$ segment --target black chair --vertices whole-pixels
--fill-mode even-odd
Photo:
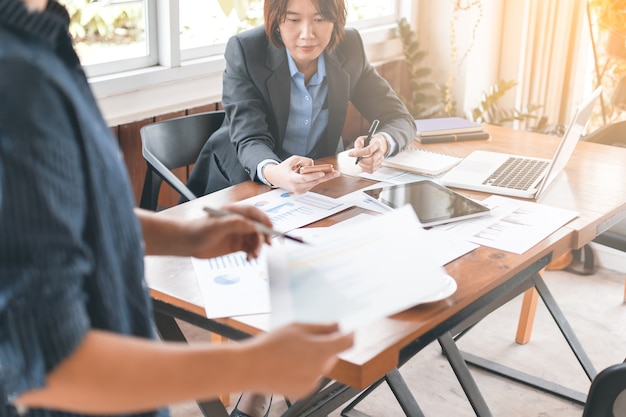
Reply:
[[[607,368],[602,371],[596,376],[592,382],[584,409],[583,413],[583,417],[626,417],[626,363],[621,363]]]
[[[603,126],[583,137],[582,140],[591,142],[620,147],[626,147],[626,120]],[[594,239],[594,242],[621,251],[626,252],[626,236],[610,229],[601,234]],[[626,303],[626,285],[625,283],[624,296],[624,300]]]
[[[177,191],[184,199],[189,200],[195,199],[195,196],[171,170],[193,164],[208,138],[221,126],[224,119],[224,111],[214,111],[190,115],[153,123],[140,128],[140,134],[142,142],[142,154],[147,163],[147,167],[140,204],[141,208],[157,211],[158,206],[158,197],[162,181],[164,181]]]
[[[626,121],[622,121],[609,124],[601,127],[583,137],[582,140],[597,143],[622,147],[626,147]]]

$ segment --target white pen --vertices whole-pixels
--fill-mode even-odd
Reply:
[[[269,236],[277,236],[281,237],[301,243],[307,243],[300,238],[288,235],[283,232],[278,231],[269,227],[264,224],[259,222],[252,219],[246,218],[254,224],[259,232]],[[204,206],[203,210],[213,216],[220,217],[224,217],[230,215],[240,215],[226,210],[215,209],[210,207]]]

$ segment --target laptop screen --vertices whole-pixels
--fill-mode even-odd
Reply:
[[[538,189],[536,199],[540,195],[565,167],[569,160],[578,142],[591,115],[596,101],[601,93],[602,87],[598,87],[588,98],[577,107],[573,120],[570,123],[556,151],[551,165],[547,174]]]

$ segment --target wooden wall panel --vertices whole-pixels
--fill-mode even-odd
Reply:
[[[187,114],[194,114],[212,111],[221,110],[222,108],[221,103],[214,103],[206,105],[187,110]]]
[[[118,138],[123,155],[127,166],[132,188],[135,196],[137,206],[140,200],[145,175],[146,165],[141,153],[141,142],[139,132],[141,127],[152,122],[153,118],[136,122],[117,126]]]

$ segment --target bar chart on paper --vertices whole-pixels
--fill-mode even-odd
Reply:
[[[264,212],[270,219],[275,229],[285,232],[304,226],[332,215],[347,208],[348,205],[335,199],[311,192],[299,195],[294,194],[281,189],[276,189],[269,192],[242,201],[239,203],[252,205]]]
[[[259,258],[248,261],[244,252],[239,252],[219,257],[207,259],[192,258],[192,261],[201,293],[203,298],[207,317],[212,318],[227,317],[251,314],[266,313],[270,311],[269,288],[265,251],[263,249]]]

